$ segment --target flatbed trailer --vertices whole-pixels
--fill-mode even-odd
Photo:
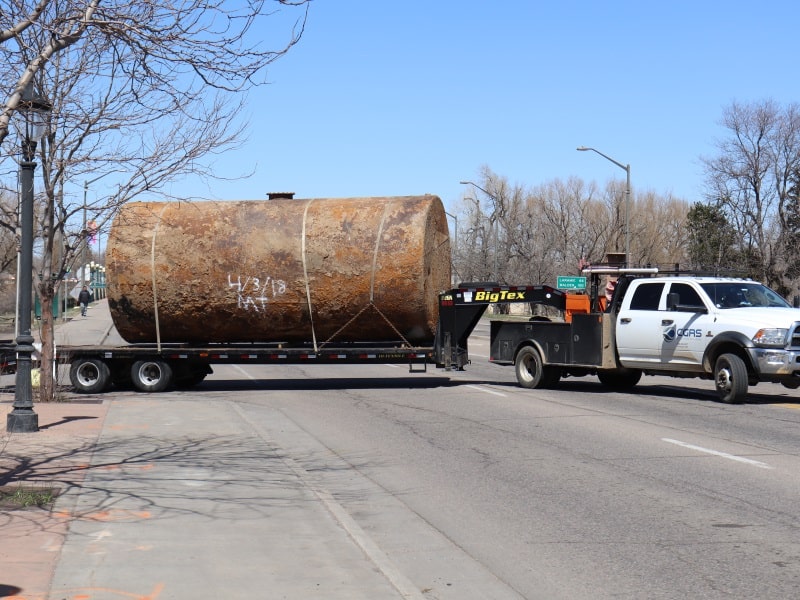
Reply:
[[[213,364],[305,364],[408,364],[410,372],[425,371],[430,364],[439,368],[461,370],[469,363],[468,338],[490,304],[501,302],[544,304],[563,309],[566,294],[549,286],[505,286],[482,284],[463,284],[439,295],[439,319],[433,344],[416,347],[401,339],[375,343],[323,344],[319,345],[305,344],[289,346],[281,342],[250,344],[211,344],[202,346],[183,344],[133,344],[121,346],[62,346],[57,349],[57,361],[70,364],[70,379],[74,390],[83,393],[101,393],[116,385],[130,385],[142,392],[161,392],[171,387],[184,388],[196,385],[212,372]]]

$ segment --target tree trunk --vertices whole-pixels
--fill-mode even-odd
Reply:
[[[41,307],[40,340],[42,345],[41,356],[39,399],[43,402],[52,402],[55,398],[54,366],[55,362],[54,351],[54,322],[53,313],[54,289],[52,285],[39,285],[39,292]]]

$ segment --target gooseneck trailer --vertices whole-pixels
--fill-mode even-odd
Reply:
[[[282,365],[295,364],[408,364],[409,371],[424,370],[430,365],[446,369],[462,370],[469,362],[468,339],[489,305],[498,302],[541,304],[564,310],[566,294],[549,286],[499,286],[488,284],[465,284],[438,295],[439,317],[433,342],[427,345],[415,345],[400,337],[381,342],[313,343],[290,343],[280,342],[196,345],[175,343],[155,344],[130,344],[122,346],[61,346],[58,350],[58,361],[70,364],[70,381],[76,391],[84,393],[101,393],[115,386],[132,386],[141,392],[158,392],[173,388],[187,388],[198,384],[220,364]],[[365,311],[363,318],[375,318]]]

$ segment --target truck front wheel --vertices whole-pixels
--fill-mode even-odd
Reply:
[[[722,401],[727,403],[736,404],[743,402],[747,394],[748,388],[748,375],[747,368],[743,360],[738,355],[727,353],[719,356],[716,361],[714,369],[714,376],[716,389],[719,396]]]
[[[549,366],[544,366],[542,359],[538,351],[534,347],[526,346],[521,349],[517,355],[515,366],[517,381],[521,387],[530,389],[555,387],[560,379],[560,373],[559,369]]]
[[[73,387],[78,393],[100,393],[106,390],[110,385],[111,381],[110,370],[106,363],[99,359],[77,359],[71,363],[70,370],[70,380]]]
[[[163,361],[155,360],[141,360],[134,362],[131,368],[131,379],[134,386],[137,390],[148,393],[160,392],[166,390],[172,381],[172,369],[169,364]]]

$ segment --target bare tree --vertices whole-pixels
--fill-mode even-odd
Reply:
[[[459,271],[472,280],[496,280],[502,283],[554,283],[558,275],[577,273],[582,264],[604,262],[610,252],[622,252],[625,240],[624,230],[626,193],[618,182],[610,181],[601,190],[594,182],[588,185],[578,178],[556,179],[527,190],[520,185],[510,185],[506,179],[483,166],[478,186],[464,197],[463,213],[459,216],[460,236]],[[632,263],[636,264],[669,265],[686,262],[687,255],[686,217],[689,204],[670,196],[662,197],[649,191],[631,202],[630,210]]]
[[[718,155],[710,158],[703,158],[709,190],[707,197],[711,206],[720,206],[737,233],[739,250],[747,263],[751,274],[777,287],[785,292],[792,283],[785,278],[787,242],[786,231],[793,173],[800,167],[800,105],[792,104],[783,108],[770,99],[750,104],[733,103],[724,110],[721,123],[729,135],[717,142]]]
[[[265,82],[265,67],[287,52],[301,37],[310,0],[251,0],[243,4],[218,1],[113,1],[43,0],[32,10],[14,1],[1,11],[0,29],[9,33],[0,47],[5,62],[0,63],[0,81],[16,82],[3,91],[7,100],[0,118],[0,142],[8,133],[9,119],[16,109],[20,91],[29,80],[53,105],[51,128],[37,150],[44,190],[37,198],[41,260],[35,281],[42,306],[43,365],[51,364],[53,332],[52,305],[56,287],[90,236],[81,217],[84,210],[102,229],[112,218],[120,205],[142,194],[167,196],[165,184],[189,173],[202,177],[215,177],[203,158],[238,146],[243,140],[245,91]],[[112,173],[117,191],[84,207],[83,199],[68,195],[69,185],[100,177]],[[281,16],[275,9],[281,5],[301,11],[290,17],[288,34],[274,26],[274,35],[284,38],[267,49],[268,25]],[[41,394],[46,398],[53,396],[51,369],[43,369]]]
[[[671,267],[676,264],[687,266],[689,259],[689,239],[687,221],[688,203],[670,196],[662,197],[650,191],[638,195],[632,204],[630,219],[632,265],[649,265],[663,267]]]

